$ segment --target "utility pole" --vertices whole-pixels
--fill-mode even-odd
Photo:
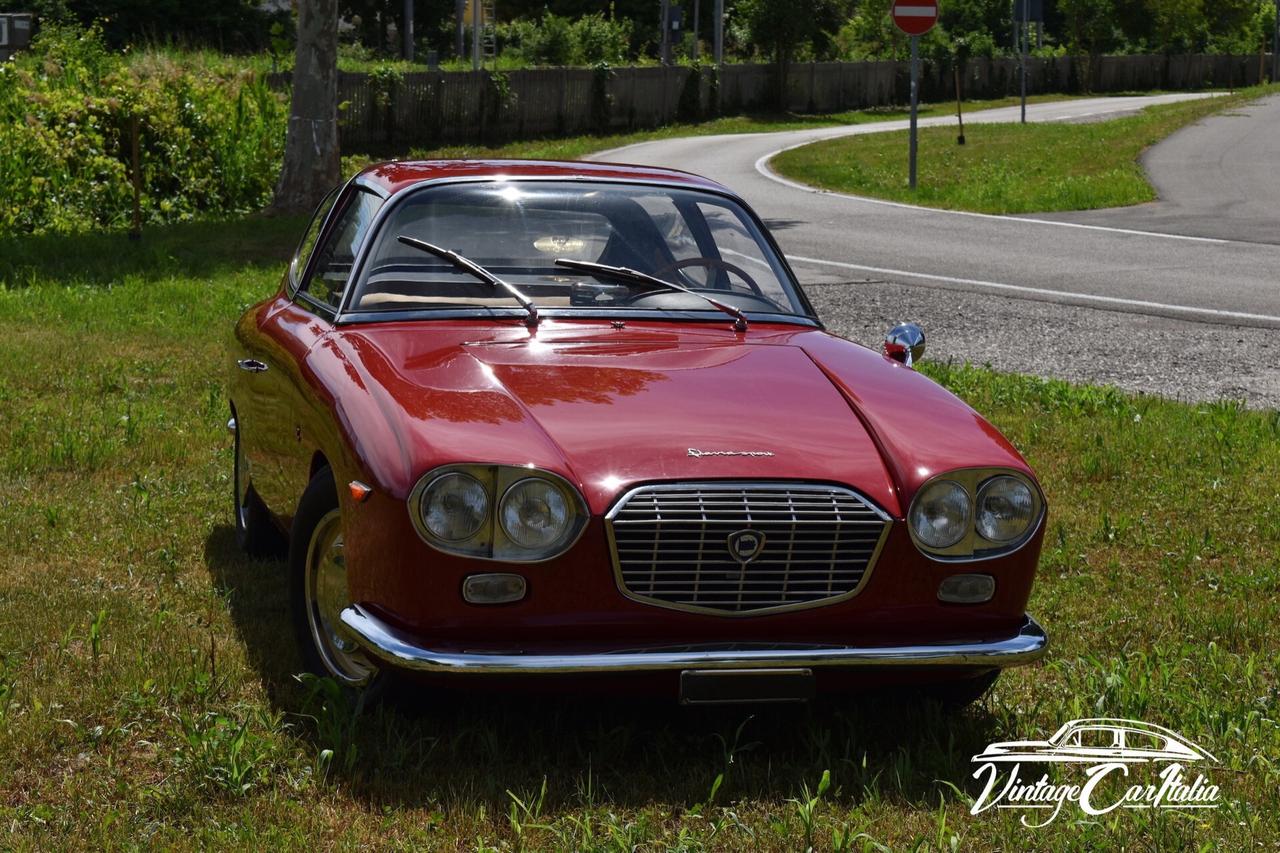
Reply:
[[[1274,83],[1280,80],[1280,0],[1276,0],[1275,5],[1275,26],[1273,36],[1272,52],[1271,75],[1271,82]]]
[[[661,64],[666,66],[671,64],[670,18],[670,0],[661,0],[660,9],[661,51],[660,49]]]
[[[461,60],[465,54],[465,16],[466,0],[455,0],[455,17],[456,27],[455,50],[457,58]]]
[[[414,0],[404,0],[403,27],[403,59],[411,63],[414,59]]]
[[[724,0],[715,0],[714,12],[713,43],[714,61],[718,70],[722,69],[723,63],[724,37]],[[1276,31],[1280,34],[1280,25]],[[1280,5],[1280,0],[1275,1]],[[1280,15],[1277,20],[1280,22]]]
[[[700,6],[700,0],[694,0],[693,11],[693,19],[691,57],[692,61],[696,63],[699,58],[699,28]]]
[[[482,5],[480,0],[470,0],[472,9],[472,59],[473,71],[481,71],[482,63],[481,39],[482,21]]]

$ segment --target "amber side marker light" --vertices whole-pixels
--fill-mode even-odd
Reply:
[[[358,503],[365,501],[373,491],[371,487],[357,480],[354,480],[349,483],[349,489],[352,499]]]

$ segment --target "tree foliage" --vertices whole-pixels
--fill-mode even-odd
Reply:
[[[0,0],[0,11],[34,12],[42,22],[77,23],[83,26],[97,25],[108,44],[116,47],[147,42],[186,44],[211,47],[232,52],[256,51],[268,45],[271,16],[262,10],[257,0],[127,0]]]

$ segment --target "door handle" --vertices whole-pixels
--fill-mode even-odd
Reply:
[[[266,371],[269,367],[264,363],[254,359],[242,359],[237,362],[239,368],[246,371],[258,373]]]

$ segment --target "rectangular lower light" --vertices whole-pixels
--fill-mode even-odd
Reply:
[[[488,573],[466,576],[463,585],[462,593],[465,601],[472,604],[502,604],[518,602],[525,597],[527,589],[526,579],[521,575],[508,573]]]
[[[987,602],[993,597],[996,585],[994,577],[986,574],[973,574],[967,573],[950,576],[942,581],[938,590],[938,599],[944,602],[962,604],[974,604]]]

